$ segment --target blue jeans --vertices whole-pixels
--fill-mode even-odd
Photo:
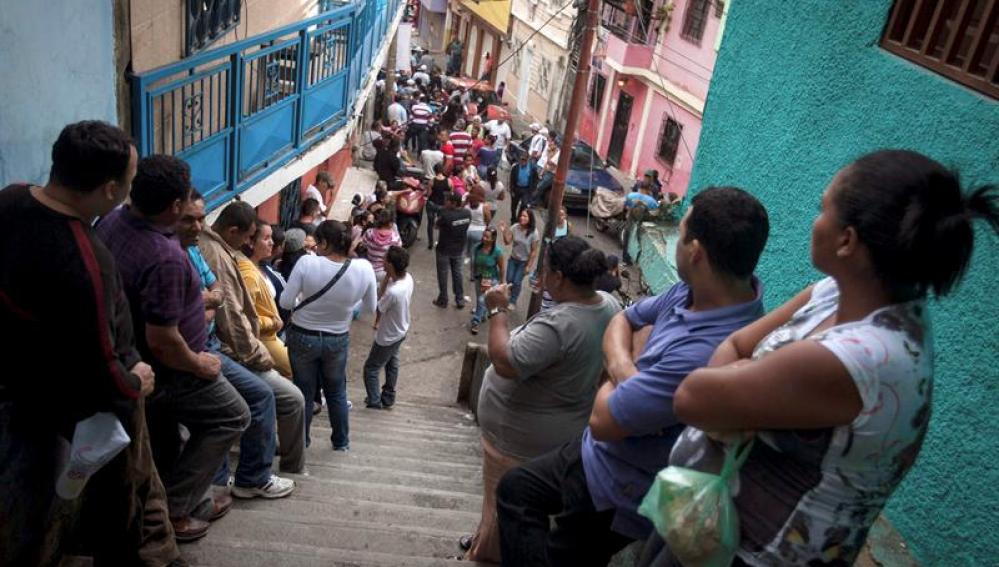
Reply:
[[[522,283],[525,276],[527,260],[519,260],[511,256],[507,263],[507,283],[512,284],[510,299],[511,303],[516,304],[522,289]]]
[[[385,346],[373,343],[363,369],[365,386],[367,395],[366,406],[371,407],[389,407],[395,404],[395,387],[397,382],[399,370],[399,350],[406,337],[404,337],[389,345]],[[379,393],[379,371],[385,367],[385,382]]]
[[[276,406],[274,392],[268,384],[254,373],[220,352],[213,352],[221,361],[221,374],[236,390],[246,403],[250,411],[250,424],[241,436],[239,460],[235,476],[235,485],[248,488],[263,486],[270,478],[273,461],[276,450]],[[227,452],[214,478],[213,484],[223,486],[227,485],[230,470]]]
[[[473,284],[476,296],[475,301],[476,301],[476,305],[471,322],[472,325],[478,325],[484,320],[487,312],[484,298],[484,294],[481,290],[481,281],[478,277],[474,280]]]
[[[334,449],[344,449],[349,447],[349,430],[346,385],[346,370],[349,345],[349,333],[335,334],[323,333],[319,335],[306,334],[292,326],[288,332],[288,347],[295,385],[298,386],[306,400],[314,399],[317,389],[321,386],[326,398],[329,417],[332,430],[331,440]],[[312,412],[308,410],[305,414],[306,425],[306,446],[310,446]]]

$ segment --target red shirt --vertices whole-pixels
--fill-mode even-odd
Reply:
[[[444,167],[445,173],[449,173],[453,166],[455,154],[455,150],[453,145],[449,142],[444,142],[441,147],[441,151],[444,155]]]
[[[485,143],[483,140],[477,138],[472,140],[471,153],[475,158],[475,164],[479,166],[478,153],[480,148],[484,147]]]

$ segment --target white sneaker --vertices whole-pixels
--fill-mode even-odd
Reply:
[[[268,499],[273,499],[287,497],[295,490],[296,486],[295,482],[291,479],[287,479],[272,475],[267,483],[260,487],[248,488],[233,485],[232,496],[245,499],[250,499],[260,497]]]

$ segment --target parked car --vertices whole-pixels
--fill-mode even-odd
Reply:
[[[571,209],[584,210],[595,193],[596,188],[601,187],[619,194],[624,194],[624,189],[614,176],[607,169],[607,165],[594,151],[592,147],[582,141],[577,140],[574,145],[566,181],[563,203],[566,208]],[[527,152],[530,144],[530,136],[519,142],[508,144],[506,150],[508,163],[515,164],[521,154]],[[548,196],[547,192],[542,197],[542,203],[547,202]]]

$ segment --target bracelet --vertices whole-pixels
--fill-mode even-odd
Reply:
[[[508,308],[504,307],[495,307],[490,309],[488,314],[487,319],[492,319],[496,315],[500,313],[508,313]]]

